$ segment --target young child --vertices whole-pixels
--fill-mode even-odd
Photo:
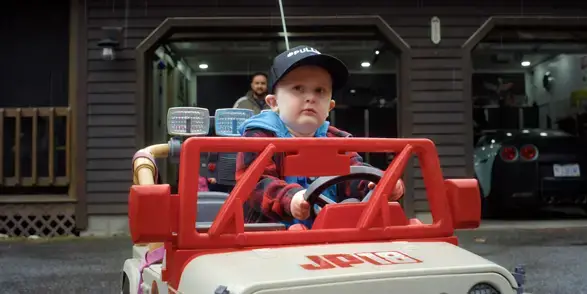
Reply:
[[[322,54],[315,49],[307,46],[298,46],[280,54],[276,57],[269,73],[269,93],[266,97],[266,103],[270,106],[272,111],[266,111],[250,118],[240,126],[239,131],[244,137],[350,137],[350,134],[330,126],[326,119],[329,113],[335,107],[335,102],[332,98],[333,92],[341,89],[346,83],[349,73],[344,63],[334,57]],[[310,205],[303,198],[305,190],[311,182],[307,177],[283,177],[282,170],[283,154],[276,154],[271,163],[266,166],[263,174],[248,202],[249,211],[244,222],[281,222],[287,225],[301,223],[310,228],[313,220],[308,220],[310,213]],[[375,185],[367,181],[348,181],[335,187],[331,187],[321,194],[335,201],[342,201],[350,197],[362,199]],[[236,178],[238,180],[258,155],[257,153],[239,153],[237,157]],[[402,197],[405,187],[400,179],[389,200],[394,201]],[[367,165],[357,153],[352,152],[351,165]]]

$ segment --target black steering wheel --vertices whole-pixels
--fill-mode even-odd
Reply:
[[[310,213],[311,213],[310,217],[314,218],[325,205],[330,204],[335,204],[340,202],[334,201],[323,195],[321,193],[331,186],[350,180],[367,180],[376,184],[378,183],[383,175],[383,171],[374,167],[364,166],[351,166],[349,174],[337,176],[326,176],[317,178],[306,190],[304,194],[304,198],[309,204],[311,208]],[[356,202],[360,202],[359,199],[353,198],[348,198],[340,203]],[[362,202],[368,201],[371,196],[372,190],[363,198]]]

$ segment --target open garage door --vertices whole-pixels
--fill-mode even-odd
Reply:
[[[484,211],[487,216],[506,215],[511,211],[534,211],[555,206],[587,208],[587,102],[587,18],[535,17],[496,17],[488,20],[464,45],[465,57],[471,71],[466,77],[465,93],[473,119],[473,126],[470,131],[473,143],[467,147],[475,150],[473,160],[475,174],[479,180],[484,202]]]
[[[272,17],[260,18],[229,17],[225,18],[168,18],[137,47],[137,70],[138,90],[137,94],[138,146],[166,140],[164,114],[168,107],[190,105],[208,108],[213,115],[215,109],[232,107],[235,101],[246,93],[253,73],[266,71],[270,66],[273,57],[285,49],[280,19]],[[356,136],[377,137],[395,137],[411,133],[411,116],[409,111],[401,111],[409,101],[408,74],[410,58],[408,45],[378,16],[339,17],[287,17],[288,37],[292,47],[301,44],[312,46],[321,51],[337,56],[347,64],[351,73],[350,81],[346,88],[335,97],[338,106],[329,117],[335,125],[352,133]],[[362,154],[367,161],[378,167],[385,168],[392,157],[388,154],[372,154]],[[172,180],[177,177],[170,171],[161,170],[164,180]],[[412,211],[411,195],[406,195],[405,204],[408,214]],[[410,166],[404,174],[411,175]],[[411,185],[411,179],[406,179],[407,184]]]

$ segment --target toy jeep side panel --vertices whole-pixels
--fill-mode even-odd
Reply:
[[[472,275],[480,280],[469,280],[467,284],[471,286],[479,282],[483,282],[483,275],[492,274],[502,277],[500,283],[510,283],[504,290],[511,289],[516,285],[514,277],[504,268],[490,261],[451,244],[442,242],[378,242],[373,243],[339,244],[304,246],[261,249],[199,256],[189,262],[183,270],[178,289],[180,293],[214,293],[218,287],[225,286],[230,293],[255,293],[262,290],[297,287],[304,285],[324,285],[332,283],[358,282],[372,280],[399,279],[403,280],[418,276],[432,277],[437,276],[451,276]]]
[[[387,278],[367,280],[357,280],[345,282],[336,282],[306,285],[268,289],[250,292],[252,294],[280,294],[284,293],[293,294],[318,294],[371,293],[446,293],[450,294],[455,293],[469,293],[471,289],[475,284],[474,281],[485,281],[489,283],[502,294],[511,294],[516,292],[504,277],[495,273],[479,273],[477,274],[443,275],[429,276],[415,276],[399,278]]]
[[[153,288],[157,286],[158,293],[168,293],[168,287],[167,283],[166,283],[161,280],[161,276],[162,264],[157,264],[149,267],[144,270],[143,274],[144,284],[146,288],[153,292]]]

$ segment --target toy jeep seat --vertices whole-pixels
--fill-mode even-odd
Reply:
[[[200,169],[200,173],[204,176],[208,178],[215,178],[218,185],[229,186],[233,187],[236,183],[235,179],[236,161],[237,153],[222,153],[210,152],[208,153],[202,153],[200,159],[202,163]]]
[[[198,232],[203,233],[207,232],[227,198],[229,197],[229,193],[219,192],[198,192],[198,195],[196,228]],[[284,224],[280,223],[251,223],[245,225],[246,231],[257,231],[280,230],[285,230],[286,228]],[[245,215],[247,208],[243,208]]]
[[[201,160],[200,173],[209,178],[215,178],[218,185],[233,187],[236,183],[235,179],[236,161],[237,153],[229,153],[225,152],[219,153],[213,152],[201,153]],[[217,109],[214,116],[210,118],[210,130],[208,136],[231,137],[239,137],[238,126],[247,119],[253,115],[253,111],[246,109],[238,109],[227,108],[223,109]]]
[[[212,222],[215,218],[217,214],[221,207],[229,196],[229,193],[219,192],[198,192],[197,215],[196,223],[205,222]]]
[[[217,183],[221,185],[227,185],[234,186],[236,183],[235,177],[237,153],[215,153],[212,159],[216,161],[215,173],[216,175]]]

